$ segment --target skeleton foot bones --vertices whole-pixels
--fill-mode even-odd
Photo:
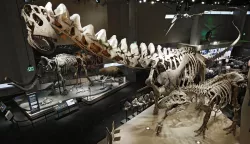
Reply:
[[[197,131],[196,129],[197,136],[202,134],[205,139],[205,133],[208,128],[207,124],[210,118],[212,112],[214,108],[220,109],[224,108],[228,104],[232,104],[234,108],[234,118],[233,122],[231,126],[224,130],[230,130],[227,132],[235,134],[236,126],[236,122],[238,119],[237,111],[239,110],[239,105],[237,104],[238,88],[233,85],[244,82],[244,76],[236,72],[230,72],[232,73],[223,74],[216,77],[212,79],[208,80],[203,83],[197,85],[193,84],[171,92],[169,96],[162,99],[158,106],[161,109],[166,108],[166,112],[164,117],[162,119],[161,124],[166,119],[169,113],[168,112],[174,108],[185,104],[189,104],[195,102],[200,101],[195,110],[201,110],[205,112],[205,116],[204,116],[202,125]],[[159,134],[159,131],[156,133]]]

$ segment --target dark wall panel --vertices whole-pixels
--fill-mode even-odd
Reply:
[[[0,38],[1,44],[0,61],[0,65],[2,68],[0,72],[0,82],[3,83],[4,81],[4,77],[6,76],[10,77],[19,81],[24,81],[22,80],[28,79],[29,75],[30,75],[34,74],[31,72],[27,72],[27,69],[28,65],[33,63],[32,55],[32,50],[28,48],[30,50],[26,51],[25,44],[26,39],[23,38],[22,29],[22,24],[20,20],[20,15],[17,8],[17,4],[15,0],[11,0],[13,1],[3,1],[1,4],[1,9],[5,11],[3,11],[2,20],[4,20],[5,21],[1,23],[1,40]],[[26,55],[30,55],[30,61],[29,63],[28,56]],[[8,13],[9,14],[4,14],[4,13]]]
[[[243,35],[244,33],[246,34],[242,36],[242,40],[250,41],[250,16],[249,14],[246,18],[245,25],[243,31]]]
[[[189,43],[191,32],[192,24],[193,22],[193,18],[184,18],[177,20],[174,26],[171,30],[167,36],[165,36],[166,31],[167,31],[171,24],[172,19],[165,19],[165,14],[176,14],[176,5],[168,5],[164,6],[163,4],[156,4],[152,5],[147,3],[147,4],[141,3],[143,4],[138,4],[138,19],[138,37],[139,41],[147,42],[152,42],[158,44],[173,42],[185,42]],[[234,40],[237,36],[237,32],[233,25],[232,26],[233,16],[231,15],[204,15],[199,17],[199,29],[201,37],[199,38],[203,39],[207,31],[209,31],[209,28],[213,28],[219,24],[222,24],[222,26],[215,30],[213,36],[217,40]],[[216,8],[220,8],[217,10],[228,10],[224,6],[219,7],[200,5],[195,6],[191,7],[190,11],[186,13],[191,15],[200,13],[206,10],[211,10]],[[181,13],[185,13],[184,9]]]
[[[27,67],[30,65],[28,64],[35,65],[34,62],[33,50],[28,44],[26,39],[27,31],[25,27],[24,20],[19,18],[20,14],[16,4],[19,4],[19,11],[24,3],[23,0],[6,0],[1,2],[2,20],[5,20],[1,24],[1,29],[0,40],[1,44],[0,61],[0,65],[1,69],[0,74],[0,83],[4,83],[4,77],[7,76],[19,81],[27,81],[31,78],[34,73],[32,72],[27,72]],[[95,32],[97,32],[101,29],[108,29],[107,14],[107,6],[103,6],[97,5],[95,1],[90,0],[86,2],[81,1],[81,3],[76,3],[72,0],[51,0],[54,10],[60,3],[64,3],[68,9],[71,15],[77,12],[81,16],[81,20],[82,26],[86,26],[88,24],[93,24],[95,28]],[[46,1],[42,0],[35,3],[35,4],[43,6],[48,2]],[[27,50],[25,44],[27,42]],[[9,14],[3,14],[7,12]],[[27,55],[29,55],[29,60]]]
[[[102,6],[102,5],[97,4],[94,0],[90,0],[80,1],[80,3],[77,3],[76,0],[50,0],[50,1],[52,4],[53,10],[57,8],[58,5],[62,3],[65,4],[71,16],[72,15],[76,13],[80,15],[80,16],[82,27],[87,25],[92,23],[95,29],[95,32],[97,32],[101,29],[108,29],[107,14],[107,5]],[[44,6],[48,2],[46,1],[41,1],[37,4]]]
[[[129,6],[126,1],[120,0],[109,0],[108,3],[108,38],[109,38],[114,35],[116,35],[119,41],[123,38],[127,38],[128,37],[129,27]]]

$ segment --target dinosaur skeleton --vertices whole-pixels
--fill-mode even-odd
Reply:
[[[75,55],[65,54],[59,54],[57,55],[51,59],[48,58],[44,56],[41,56],[41,59],[38,65],[38,69],[42,69],[41,68],[46,72],[56,72],[57,74],[58,75],[63,87],[63,95],[66,95],[68,92],[65,86],[65,80],[62,75],[62,74],[66,74],[71,68],[76,69],[74,74],[77,78],[76,84],[77,82],[78,84],[78,77],[79,73],[81,70],[81,68],[83,68],[85,72],[85,74],[90,83],[91,86],[93,83],[88,76],[87,72],[86,65],[88,65],[88,61],[90,61],[91,57],[84,55],[85,54],[74,56]],[[33,82],[29,88],[24,88],[21,84],[10,79],[13,82],[9,84],[11,84],[23,90],[27,91],[33,88],[38,81],[37,80],[37,79],[34,81]],[[55,86],[55,81],[54,84]]]
[[[192,102],[196,102],[197,104],[196,109],[202,110],[206,113],[203,119],[203,123],[201,127],[196,131],[199,136],[202,132],[205,137],[205,132],[207,128],[207,124],[209,120],[212,110],[214,109],[217,111],[224,108],[227,104],[231,104],[234,108],[234,117],[232,125],[224,130],[229,130],[228,134],[232,132],[235,134],[237,118],[237,112],[240,107],[237,101],[238,92],[237,88],[239,83],[244,82],[244,76],[236,72],[230,72],[232,73],[223,74],[215,77],[215,78],[208,80],[203,83],[196,85],[190,85],[186,87],[180,88],[182,89],[172,91],[169,96],[162,99],[159,104],[158,107],[162,109],[166,107],[166,111],[165,115],[160,123],[162,124],[164,120],[169,114],[169,112],[173,109],[183,105],[188,104]]]
[[[148,86],[152,86],[154,71],[156,70],[158,74],[167,70],[172,71],[170,70],[175,69],[182,63],[190,64],[187,66],[182,65],[182,66],[186,75],[191,80],[195,74],[199,74],[199,70],[204,68],[204,63],[207,61],[203,56],[196,52],[196,47],[190,46],[185,46],[179,49],[162,48],[161,46],[155,47],[151,42],[148,46],[144,43],[141,43],[139,47],[136,43],[131,43],[129,48],[126,38],[122,39],[119,44],[115,34],[108,41],[106,31],[104,28],[95,34],[93,25],[88,25],[82,28],[80,21],[80,17],[77,13],[70,16],[65,4],[60,4],[53,12],[52,5],[49,1],[45,7],[33,5],[24,5],[22,12],[28,31],[28,41],[30,45],[41,52],[50,53],[55,49],[55,45],[72,44],[76,44],[81,48],[89,51],[98,56],[109,59],[133,68],[146,68],[151,69],[150,75],[146,82]],[[239,41],[240,35],[239,36],[230,47],[235,45]],[[189,55],[186,59],[188,62],[182,60],[188,53]],[[158,93],[159,89],[154,88],[154,93]],[[49,45],[51,49],[45,49],[45,45]],[[157,108],[154,111],[155,114],[159,112]],[[225,53],[229,48],[219,54]],[[164,84],[165,88],[170,83]],[[158,103],[158,99],[157,96],[155,102]],[[212,57],[209,61],[213,61]],[[176,75],[175,78],[179,78]]]

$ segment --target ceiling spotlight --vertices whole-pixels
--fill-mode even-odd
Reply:
[[[205,2],[202,2],[202,4],[205,4]]]
[[[220,4],[220,2],[217,3]]]
[[[192,2],[195,2],[195,0],[192,0]]]
[[[154,4],[156,2],[152,1],[151,0],[151,4]]]
[[[155,1],[159,1],[161,0],[157,0]]]
[[[139,3],[142,3],[142,1],[140,0]]]
[[[211,44],[216,45],[217,45],[221,42],[215,41]]]
[[[217,4],[217,2],[213,2],[216,4]]]
[[[144,4],[146,1],[147,0],[143,0]]]

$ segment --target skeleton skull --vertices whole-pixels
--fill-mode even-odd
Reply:
[[[51,11],[51,3],[46,4],[46,10],[44,7],[33,5],[25,4],[22,10],[22,16],[24,19],[26,23],[26,27],[28,31],[28,41],[31,46],[40,52],[44,54],[48,54],[52,53],[55,49],[55,45],[54,43],[57,39],[57,35],[54,29],[52,28],[51,23],[53,23],[53,13]]]
[[[242,82],[244,82],[245,79],[243,75],[237,72],[232,72],[227,75],[230,80],[231,78],[232,83],[234,84],[238,84]]]
[[[187,95],[187,94],[182,91],[176,90],[173,91],[169,94],[170,95],[165,97],[159,102],[158,107],[161,108],[169,108],[169,109],[175,106],[176,105],[180,105],[184,104],[189,103],[191,102],[192,98]]]
[[[54,65],[56,65],[55,61],[47,58],[48,57],[41,56],[41,59],[39,63],[42,67],[45,72],[48,72],[53,71],[56,66]]]

